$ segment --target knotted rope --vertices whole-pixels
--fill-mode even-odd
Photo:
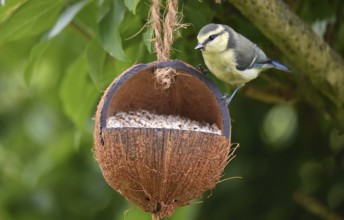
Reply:
[[[160,0],[152,0],[151,13],[151,18],[153,22],[154,36],[153,40],[156,53],[157,53],[157,59],[159,62],[164,61],[168,61],[170,56],[171,47],[173,42],[173,33],[178,25],[177,13],[178,11],[178,0],[166,0],[166,14],[164,18],[161,14],[161,10],[162,6]],[[160,85],[162,89],[168,89],[175,79],[177,72],[173,68],[167,67],[169,68],[159,68],[155,70],[154,75],[156,82]]]

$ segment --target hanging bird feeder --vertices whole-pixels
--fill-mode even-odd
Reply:
[[[123,73],[108,87],[99,103],[95,119],[95,129],[94,133],[95,145],[95,155],[105,179],[109,185],[126,198],[146,211],[153,213],[161,217],[169,216],[177,207],[187,204],[191,199],[199,197],[203,192],[214,187],[219,180],[230,156],[230,122],[228,109],[223,100],[220,91],[205,77],[196,69],[180,61],[168,61],[136,65]],[[177,73],[174,83],[166,90],[157,89],[154,77],[154,69],[172,67]],[[155,116],[179,116],[179,127],[171,128],[166,118],[159,121]],[[117,125],[111,125],[110,120],[117,115],[124,123]],[[202,132],[200,126],[196,129],[192,125],[191,121],[200,123],[204,127]],[[184,125],[186,117],[191,126]],[[131,113],[131,119],[126,121],[125,117],[129,118]],[[137,117],[133,119],[136,113]]]
[[[109,185],[128,200],[147,212],[151,212],[153,220],[170,216],[176,208],[187,204],[194,198],[198,198],[206,191],[213,188],[220,179],[222,172],[235,151],[230,149],[230,121],[228,109],[219,90],[197,69],[179,60],[167,61],[159,61],[147,64],[138,64],[125,71],[110,84],[104,93],[98,105],[95,120],[94,140],[95,144],[95,155],[105,179]]]

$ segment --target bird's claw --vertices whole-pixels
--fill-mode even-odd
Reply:
[[[224,93],[224,94],[221,98],[221,100],[225,100],[229,98],[229,97],[228,93]]]
[[[233,98],[239,89],[239,87],[237,87],[230,96],[226,93],[224,93],[223,97],[222,95],[222,100],[224,100],[227,107],[229,104],[230,104]]]
[[[210,72],[209,69],[205,68],[202,64],[198,64],[197,66],[197,70],[198,69],[205,75]]]
[[[226,106],[228,106],[230,103],[233,97],[234,96],[229,96],[228,93],[224,93],[224,94],[221,99],[224,101]]]

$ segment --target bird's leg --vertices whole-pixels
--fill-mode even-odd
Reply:
[[[205,75],[210,72],[209,69],[205,68],[202,64],[198,64],[197,66],[197,70],[198,69]]]
[[[236,88],[233,92],[229,98],[227,93],[225,93],[225,94],[222,98],[224,101],[225,99],[225,104],[228,106],[231,102],[233,98],[239,89],[239,87],[236,87]]]

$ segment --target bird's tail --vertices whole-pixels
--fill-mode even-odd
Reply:
[[[290,72],[292,71],[286,66],[278,62],[279,61],[270,60],[269,63],[275,68],[283,71]]]

